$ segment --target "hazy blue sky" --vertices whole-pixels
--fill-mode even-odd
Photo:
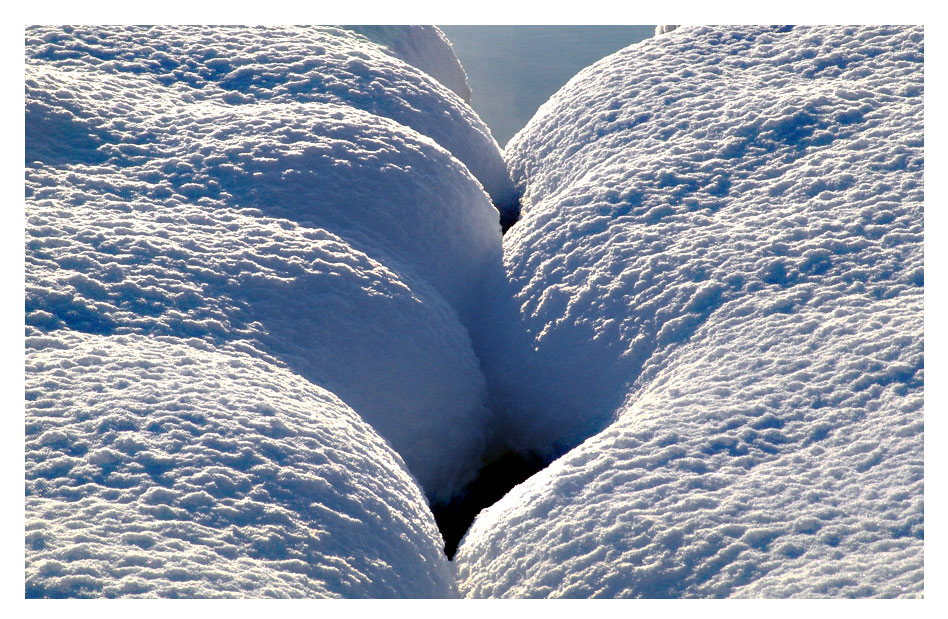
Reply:
[[[609,54],[653,35],[655,25],[609,26],[442,26],[442,29],[451,41],[457,54],[468,74],[469,83],[473,91],[472,106],[487,124],[501,147],[532,117],[536,109],[582,68]]]

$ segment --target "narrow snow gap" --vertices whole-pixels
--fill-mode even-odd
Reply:
[[[502,234],[506,235],[506,233],[519,221],[521,206],[519,196],[505,209],[500,206],[495,204],[499,212],[499,219],[502,230]]]
[[[472,481],[457,495],[447,502],[432,502],[431,509],[445,542],[445,554],[452,560],[461,540],[480,511],[492,505],[505,496],[507,492],[547,466],[552,461],[533,453],[521,453],[507,450],[497,456],[488,460],[480,470],[476,478]]]

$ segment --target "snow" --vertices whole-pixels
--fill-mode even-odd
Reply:
[[[27,596],[454,597],[458,592],[427,500],[448,500],[477,473],[487,431],[486,386],[466,325],[479,325],[480,281],[501,266],[499,214],[469,168],[430,136],[463,145],[462,155],[506,169],[488,132],[456,95],[360,35],[339,29],[63,28],[27,30],[26,129],[27,530]]]
[[[371,160],[365,161],[311,132],[309,139],[336,156],[327,166],[316,157],[292,163],[273,155],[248,157],[257,146],[276,146],[295,110],[284,105],[269,142],[221,146],[217,139],[184,143],[190,158],[156,158],[122,171],[80,166],[28,170],[27,271],[26,295],[27,323],[43,330],[65,328],[101,334],[126,333],[181,335],[279,360],[306,378],[334,392],[391,441],[429,492],[441,496],[473,474],[486,421],[484,381],[467,332],[442,296],[408,266],[387,258],[383,250],[361,251],[331,230],[343,227],[367,249],[382,243],[385,225],[394,246],[428,224],[421,220],[447,222],[452,211],[425,195],[466,181],[481,191],[450,158],[429,149],[412,158],[402,154],[400,165],[441,172],[429,182],[400,185],[397,172],[382,177]],[[283,215],[293,215],[293,203],[277,194],[315,195],[306,185],[306,176],[331,167],[334,162],[347,172],[336,183],[330,174],[323,176],[328,204],[324,211],[317,196],[307,201],[312,210],[296,220],[266,216],[267,204],[285,204]],[[406,145],[392,126],[387,134],[371,125],[371,118],[361,114],[332,126],[352,143],[368,149]],[[360,203],[358,194],[331,196],[334,183],[341,191],[346,179],[363,183],[375,199]],[[311,105],[296,112],[317,132],[320,113],[336,114],[339,109]],[[200,124],[229,132],[227,119],[208,115]],[[435,242],[429,254],[465,274]],[[280,182],[280,171],[295,168],[304,181]],[[270,166],[274,160],[277,173],[254,175],[253,165]],[[220,159],[218,167],[204,166],[204,150]],[[215,185],[224,197],[213,199],[204,188]],[[444,231],[463,248],[463,235],[452,236],[447,223]],[[247,165],[226,166],[228,156]],[[254,118],[266,126],[270,120],[261,113]],[[374,141],[359,136],[375,129]],[[189,126],[178,121],[179,134]]]
[[[427,139],[389,120],[346,107],[326,104],[258,104],[251,106],[210,106],[199,104],[165,110],[152,99],[153,111],[137,102],[147,83],[99,81],[95,73],[51,70],[45,67],[27,72],[27,118],[34,130],[26,158],[56,163],[93,162],[134,169],[136,177],[150,182],[153,195],[186,201],[204,201],[242,210],[250,209],[310,226],[331,230],[370,255],[380,256],[397,271],[411,270],[433,285],[470,325],[479,303],[480,281],[488,270],[500,269],[500,232],[496,214],[482,188],[462,164]],[[51,124],[50,118],[72,117]],[[56,93],[69,93],[68,99],[58,98]]]
[[[63,26],[27,28],[26,50],[27,64],[66,69],[92,68],[111,75],[148,76],[156,85],[175,86],[186,100],[242,105],[259,103],[318,102],[346,105],[397,121],[434,140],[467,166],[503,213],[514,214],[517,199],[499,149],[488,128],[458,96],[427,74],[392,54],[399,54],[435,72],[439,79],[449,80],[451,60],[438,32],[431,30],[393,32],[384,28],[367,33],[392,47],[377,44],[352,31],[330,27],[301,27]],[[430,61],[419,61],[424,49],[432,52]]]
[[[923,33],[921,27],[671,27],[582,71],[553,96],[502,153],[465,99],[464,72],[440,30],[432,27],[29,27],[26,45],[26,596],[289,597],[920,597],[923,592]],[[480,514],[449,564],[428,503],[450,504],[493,456],[501,462],[553,462]],[[523,194],[523,218],[501,239],[497,210],[514,218]]]
[[[479,516],[455,556],[462,594],[472,597],[920,596],[922,592],[923,502],[923,167],[922,28],[878,27],[683,28],[616,53],[578,74],[546,104],[505,150],[516,182],[524,189],[523,218],[505,237],[506,280],[494,283],[489,320],[500,327],[495,340],[476,344],[512,444],[553,456],[574,448]]]
[[[466,73],[455,53],[451,43],[440,29],[435,26],[413,25],[376,25],[374,26],[345,26],[349,30],[361,34],[370,40],[385,47],[394,55],[432,76],[469,104],[472,93],[468,83]]]
[[[211,84],[189,85],[207,72],[178,75],[168,84],[144,71],[138,76],[92,61],[115,56],[137,69],[160,49],[207,59],[221,53],[208,43],[233,46],[228,62],[241,64],[238,51],[249,55],[265,32],[166,30],[148,47],[112,48],[89,40],[120,44],[108,28],[51,40],[35,57],[67,59],[28,63],[26,78],[28,234],[27,323],[40,330],[66,328],[95,333],[167,334],[198,338],[228,349],[248,351],[287,367],[344,399],[400,452],[431,498],[447,499],[477,472],[486,429],[485,383],[466,328],[479,325],[480,284],[488,272],[501,270],[500,226],[488,196],[466,167],[432,140],[389,118],[335,102],[317,102],[305,93],[295,103],[287,93],[236,106],[219,100],[227,94]],[[385,108],[424,97],[461,109],[455,97],[385,54],[373,52],[367,74],[397,71],[404,88],[361,97],[362,107]],[[274,45],[283,66],[313,43],[307,35],[338,46],[333,66],[346,66],[372,51],[374,44],[344,30],[276,32],[297,47]],[[61,50],[80,47],[79,40],[91,46],[78,58]],[[456,133],[471,127],[455,122]]]
[[[439,548],[440,536],[421,493],[399,457],[357,414],[333,395],[287,371],[242,352],[226,352],[172,338],[59,332],[26,340],[26,595],[32,597],[455,597],[453,572]]]

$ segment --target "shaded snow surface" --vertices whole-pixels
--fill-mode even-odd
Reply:
[[[434,286],[469,326],[478,312],[481,282],[488,270],[500,270],[500,233],[496,213],[480,186],[461,163],[428,139],[388,119],[334,104],[261,103],[241,106],[196,103],[177,105],[163,88],[146,79],[108,76],[84,70],[59,70],[41,66],[27,68],[27,120],[32,130],[27,155],[29,170],[43,170],[34,160],[62,165],[104,163],[136,180],[135,192],[152,198],[211,205],[288,220],[304,226],[333,230],[359,249],[379,258],[395,271],[416,273]],[[155,98],[142,103],[142,91],[157,90]],[[132,191],[132,186],[110,190],[114,195]],[[53,185],[51,179],[38,182],[41,186]],[[90,180],[99,170],[88,170]]]
[[[381,45],[406,62],[426,72],[463,99],[466,103],[470,103],[472,92],[468,82],[466,73],[455,53],[451,43],[438,27],[427,25],[376,25],[372,26],[345,26],[349,30],[361,34],[372,41]]]
[[[457,594],[452,571],[440,548],[440,536],[423,497],[401,459],[356,413],[333,395],[287,371],[242,352],[225,352],[167,337],[109,336],[63,332],[27,339],[26,492],[26,596],[31,597],[234,597],[450,597]]]
[[[387,30],[360,34],[337,28],[64,28],[28,28],[26,48],[26,482],[26,592],[28,596],[629,596],[918,596],[923,592],[922,33],[920,28],[681,28],[619,52],[580,73],[547,103],[506,151],[517,191],[486,128],[456,94],[399,58],[427,48],[449,58],[431,31]],[[557,460],[479,515],[450,567],[424,497],[446,502],[469,483],[487,452]],[[501,256],[498,219],[483,188],[498,202],[525,190],[524,218],[508,233]]]
[[[524,190],[524,218],[505,237],[506,280],[496,284],[491,321],[506,328],[482,347],[482,359],[513,444],[554,453],[583,443],[478,516],[456,555],[461,592],[471,597],[919,596],[923,586],[923,217],[923,35],[921,27],[681,28],[614,54],[580,73],[551,99],[506,149],[515,180]]]
[[[222,348],[247,351],[289,368],[341,397],[393,444],[431,495],[447,496],[470,476],[477,465],[486,418],[484,381],[467,333],[441,295],[407,269],[401,275],[327,230],[229,208],[207,198],[201,206],[172,198],[159,201],[149,198],[157,186],[116,172],[81,170],[75,165],[65,179],[59,170],[39,169],[28,174],[27,187],[33,191],[28,209],[26,323],[37,330],[69,329],[100,334],[138,333],[196,338]]]

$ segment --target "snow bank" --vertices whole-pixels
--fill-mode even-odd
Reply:
[[[326,27],[135,27],[67,26],[63,27],[30,27],[26,33],[26,63],[64,69],[93,68],[102,73],[151,77],[156,85],[175,86],[189,100],[241,105],[265,102],[319,102],[345,105],[386,117],[428,136],[464,163],[481,183],[501,211],[515,211],[517,198],[497,145],[486,126],[464,102],[430,76],[389,53],[387,49],[345,29]],[[373,33],[387,41],[399,53],[420,64],[424,49],[433,53],[426,65],[442,67],[446,53],[438,32],[424,30],[395,33],[383,30]]]
[[[472,597],[784,597],[921,596],[923,583],[923,497],[922,296],[921,291],[892,299],[828,309],[802,324],[794,315],[714,318],[612,425],[536,475],[478,517],[455,556],[462,593]]]
[[[922,588],[923,174],[922,29],[918,28],[739,28],[690,28],[628,48],[583,71],[552,98],[506,150],[516,180],[524,190],[524,218],[505,238],[506,279],[494,288],[498,339],[480,352],[511,430],[521,445],[554,454],[595,435],[481,515],[457,551],[460,587],[468,596],[920,596]]]
[[[899,28],[796,28],[786,33],[756,27],[722,30],[696,28],[632,46],[584,70],[553,97],[507,149],[514,176],[524,189],[524,219],[505,236],[506,281],[497,285],[490,322],[501,326],[495,345],[484,345],[483,358],[510,409],[525,412],[513,422],[539,446],[558,441],[571,447],[605,425],[641,376],[645,379],[712,314],[726,306],[750,302],[803,316],[829,293],[892,297],[921,283],[922,123],[921,32]]]
[[[477,471],[486,430],[485,383],[466,328],[479,326],[482,279],[501,270],[500,229],[495,208],[467,167],[429,138],[391,119],[359,108],[397,109],[440,105],[460,113],[467,108],[453,95],[358,35],[339,30],[177,29],[66,29],[30,30],[26,73],[27,175],[27,325],[42,331],[68,329],[101,334],[133,333],[198,338],[224,350],[241,350],[282,365],[338,395],[395,446],[431,498],[446,500]],[[228,47],[227,62],[250,66],[245,90],[254,103],[231,105],[216,55],[225,53],[216,46]],[[341,96],[300,96],[295,79],[328,78],[334,71],[351,84],[352,107]],[[431,126],[462,133],[474,127],[431,110]],[[367,76],[394,80],[392,88],[380,89],[365,82]],[[292,59],[306,51],[324,59],[297,66]],[[281,82],[258,78],[279,69]],[[268,34],[269,55],[258,49]],[[319,40],[335,51],[317,52]]]
[[[164,337],[58,334],[26,339],[26,597],[452,597],[457,594],[451,569],[440,549],[440,536],[420,492],[400,458],[355,413],[334,396],[287,371],[242,353],[226,353]]]

